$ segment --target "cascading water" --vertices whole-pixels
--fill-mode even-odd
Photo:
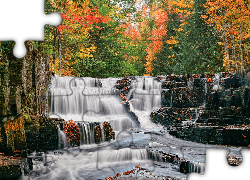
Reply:
[[[50,97],[50,114],[49,112],[50,117],[60,117],[63,119],[68,120],[72,119],[75,121],[82,121],[83,114],[87,113],[87,112],[93,115],[95,114],[92,112],[99,112],[100,110],[99,98],[98,93],[99,95],[99,89],[97,85],[98,84],[98,80],[94,78],[75,78],[67,76],[63,77],[56,76],[52,77],[52,81],[50,89],[51,94]]]
[[[161,85],[162,83],[155,80],[154,77],[138,77],[137,76],[136,81],[132,81],[131,85],[131,89],[127,96],[127,98],[129,101],[130,106],[130,110],[134,112],[138,117],[139,123],[140,121],[141,128],[145,129],[149,129],[160,127],[162,128],[162,126],[154,124],[151,120],[150,118],[150,114],[153,109],[157,109],[161,108]]]
[[[103,122],[108,121],[116,134],[121,131],[125,131],[132,128],[137,127],[137,126],[129,116],[124,106],[117,95],[119,94],[115,88],[116,83],[118,79],[116,78],[99,79],[93,78],[75,78],[67,76],[63,77],[56,76],[52,77],[52,81],[50,89],[51,94],[50,99],[50,112],[49,114],[51,118],[59,117],[67,121],[71,119],[78,122],[78,126],[80,133],[80,145],[95,143],[95,122],[100,124],[102,136],[101,141],[102,143],[104,141],[104,137]],[[58,147],[67,147],[65,142],[63,143],[61,139]],[[63,139],[66,135],[60,130],[60,138]]]
[[[122,103],[119,97],[119,92],[114,88],[118,79],[112,78],[105,79],[87,78],[78,78],[53,76],[52,79],[52,83],[50,89],[51,94],[50,97],[50,110],[49,114],[51,118],[58,117],[67,121],[73,119],[79,129],[80,135],[80,144],[82,149],[91,148],[96,148],[95,144],[96,140],[95,133],[96,124],[98,124],[100,128],[101,137],[99,142],[104,142],[105,135],[104,134],[104,121],[109,122],[110,125],[115,132],[116,136],[122,137],[119,132],[128,130],[139,126],[132,120],[125,107]],[[98,161],[101,166],[111,166],[115,163],[122,163],[126,162],[135,165],[148,161],[148,156],[146,148],[140,149],[122,148],[115,150],[108,148],[109,149],[97,150],[99,149],[93,150],[85,155],[81,161],[94,165]],[[66,134],[62,131],[58,124],[59,146],[62,149],[68,147],[68,144]],[[58,161],[58,167],[61,168],[63,162],[69,158],[64,154],[61,158],[62,162]],[[120,145],[123,145],[123,141],[127,142],[127,138],[119,140]],[[147,100],[147,106],[151,108],[150,100]],[[79,159],[71,159],[71,161],[79,161]],[[151,87],[147,87],[147,90],[150,91]]]
[[[197,173],[204,174],[205,172],[205,163],[201,162],[192,162],[191,165],[191,172],[196,172]]]
[[[68,147],[68,143],[66,134],[61,130],[59,125],[57,125],[58,133],[58,147],[59,149],[63,149]]]
[[[56,160],[55,164],[47,165],[51,170],[45,179],[75,179],[85,177],[91,179],[104,178],[108,177],[108,172],[103,173],[97,170],[105,168],[118,168],[117,164],[124,167],[118,169],[120,173],[124,172],[126,168],[130,165],[134,166],[139,164],[146,163],[152,164],[152,160],[158,160],[163,163],[161,155],[152,151],[151,155],[146,147],[151,139],[151,134],[144,134],[142,129],[137,133],[129,133],[135,131],[136,124],[130,116],[120,99],[119,94],[115,88],[116,83],[118,79],[114,78],[101,79],[91,78],[78,78],[53,76],[50,91],[50,117],[59,117],[66,120],[72,119],[76,122],[80,132],[81,147],[69,149],[70,154],[65,153],[61,153],[56,154],[52,152],[51,157]],[[125,95],[129,102],[129,108],[137,115],[140,122],[141,128],[148,129],[162,129],[162,127],[151,122],[150,114],[153,109],[161,108],[161,91],[162,83],[151,77],[137,77],[136,80],[132,80],[130,91]],[[100,126],[100,131],[102,138],[100,142],[104,142],[104,130],[103,125],[105,121],[109,122],[114,131],[118,134],[117,132],[126,131],[127,137],[123,138],[122,134],[118,135],[116,139],[122,139],[119,141],[111,141],[111,143],[95,144],[95,126],[97,122]],[[61,149],[67,147],[68,143],[65,133],[58,127],[59,145]],[[193,164],[192,167],[194,172],[202,172],[202,168],[203,164]],[[169,147],[174,139],[163,141],[165,137],[159,135],[163,144]],[[196,118],[199,112],[196,109],[195,116]],[[145,136],[149,135],[147,142]],[[180,146],[184,144],[180,141]],[[58,152],[65,152],[61,150]]]
[[[146,149],[140,149],[122,148],[124,149],[115,150],[109,149],[100,151],[98,155],[98,162],[102,163],[109,162],[123,162],[132,161],[136,161],[140,162],[142,160],[146,160],[148,159],[148,155]]]
[[[111,123],[112,128],[116,131],[122,131],[131,128],[136,127],[134,123],[129,117],[123,105],[119,99],[116,95],[117,93],[114,87],[117,79],[112,81],[109,79],[105,79],[99,80],[95,78],[73,78],[68,76],[64,77],[56,76],[52,78],[52,83],[50,89],[51,93],[50,100],[50,112],[49,114],[51,118],[60,116],[59,117],[66,120],[74,119],[74,121],[89,122],[102,122],[107,121]],[[99,87],[101,83],[105,87]]]
[[[157,82],[153,77],[146,77],[140,78],[142,77],[137,77],[135,82],[132,83],[132,89],[129,93],[127,97],[129,99],[130,99],[132,95],[134,97],[130,100],[131,108],[132,112],[134,110],[151,111],[154,109],[160,108],[161,106],[161,82]]]
[[[95,143],[94,131],[94,127],[95,127],[94,123],[84,122],[78,122],[77,125],[80,131],[81,136],[80,139],[81,140],[80,144],[90,144]]]

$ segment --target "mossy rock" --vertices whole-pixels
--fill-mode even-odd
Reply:
[[[19,165],[10,165],[8,166],[1,166],[0,169],[0,180],[10,180],[19,179],[21,176],[21,169]]]

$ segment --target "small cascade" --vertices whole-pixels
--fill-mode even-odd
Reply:
[[[191,172],[199,173],[200,174],[204,174],[205,172],[205,163],[201,162],[191,162],[190,167],[191,165]]]
[[[129,85],[126,87],[130,90],[123,95],[125,95],[127,100],[128,100],[129,110],[133,112],[138,120],[140,124],[141,128],[146,129],[151,128],[149,129],[156,128],[161,128],[162,126],[157,125],[153,123],[152,122],[150,116],[151,111],[154,109],[159,109],[161,106],[161,87],[162,82],[158,81],[157,81],[155,77],[136,77],[135,79],[131,78],[130,81]],[[122,83],[126,84],[126,80]]]
[[[124,149],[114,150],[109,149],[107,150],[103,150],[99,151],[98,158],[98,162],[102,163],[109,162],[117,162],[132,161],[136,162],[137,161],[148,160],[148,156],[147,151],[146,149],[140,149],[122,148]]]
[[[126,113],[126,111],[123,105],[120,100],[116,97],[103,97],[105,98],[101,98],[102,110],[101,114],[104,115],[122,115]]]
[[[162,156],[162,154],[155,150],[148,150],[148,158],[154,161],[158,161],[162,162],[163,161]]]
[[[109,121],[111,125],[112,128],[113,126],[114,131],[125,131],[135,127],[135,126],[131,120],[132,119],[127,118],[129,117],[123,117],[125,118],[113,119],[109,120]]]
[[[95,143],[95,124],[90,122],[78,122],[78,124],[77,125],[80,131],[80,143],[81,145],[86,144],[91,144]]]
[[[63,130],[60,129],[60,125],[57,125],[58,131],[58,147],[59,149],[63,149],[69,147],[68,140],[67,142],[67,137]]]
[[[180,164],[180,172],[185,173],[189,173],[196,172],[194,173],[204,174],[205,172],[205,163],[203,162],[192,162],[184,160],[184,162],[183,160]]]
[[[111,123],[107,122],[78,122],[77,125],[78,129],[79,127],[80,137],[80,145],[90,144],[99,143],[107,141],[111,141],[110,140],[115,138],[115,136]]]
[[[133,110],[146,111],[151,111],[154,109],[160,108],[161,106],[161,82],[157,82],[153,77],[137,77],[136,80],[136,82],[133,82],[131,87],[133,88],[128,94],[128,99],[130,99],[130,104],[132,104]],[[131,99],[131,95],[133,98]]]

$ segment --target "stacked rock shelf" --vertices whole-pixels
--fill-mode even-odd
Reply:
[[[248,146],[250,141],[249,127],[250,121],[250,89],[245,79],[239,75],[226,73],[222,73],[218,74],[178,75],[171,75],[163,77],[165,80],[162,85],[162,90],[161,94],[163,107],[151,113],[151,117],[154,122],[162,124],[170,129],[170,134],[182,139],[203,143],[242,146]]]

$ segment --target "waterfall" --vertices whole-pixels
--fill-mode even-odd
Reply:
[[[101,98],[101,101],[100,99],[103,108],[101,114],[104,115],[122,115],[126,113],[126,111],[124,107],[123,109],[123,104],[121,104],[120,99],[119,99],[115,97],[103,97],[105,98]]]
[[[68,143],[66,133],[65,135],[64,131],[61,130],[59,125],[57,125],[58,131],[58,147],[59,149],[63,149],[68,147]]]
[[[157,82],[153,77],[137,77],[136,80],[136,82],[133,82],[132,87],[133,88],[128,95],[129,100],[132,95],[133,97],[134,98],[130,100],[130,102],[132,105],[134,110],[147,111],[151,111],[154,109],[160,108],[161,106],[161,82]]]
[[[86,144],[91,144],[95,143],[95,138],[94,133],[95,133],[94,129],[95,131],[95,125],[94,123],[86,122],[78,122],[77,125],[79,129],[80,133],[80,143],[81,145]]]
[[[82,121],[82,115],[87,112],[100,112],[99,95],[98,97],[99,90],[96,86],[96,78],[75,78],[67,76],[63,77],[57,76],[52,77],[52,82],[50,88],[50,111],[49,115],[53,118],[56,115],[66,120],[72,119],[76,121]]]
[[[158,161],[163,162],[162,156],[161,152],[160,154],[157,150],[148,150],[148,158],[154,160],[154,161]]]
[[[138,149],[125,148],[117,150],[108,149],[99,151],[98,156],[98,162],[102,163],[109,162],[116,162],[133,161],[135,162],[143,160],[148,160],[148,156],[147,151],[146,149]]]
[[[136,77],[136,80],[131,82],[131,88],[129,92],[126,97],[129,101],[130,106],[130,110],[134,112],[138,118],[139,122],[140,122],[141,128],[146,129],[150,128],[150,129],[158,127],[163,128],[161,127],[163,126],[152,123],[150,116],[150,114],[152,110],[161,108],[161,90],[162,82],[160,82],[156,81],[154,77]]]
[[[50,110],[49,114],[51,118],[59,117],[67,121],[71,119],[75,121],[82,122],[97,122],[101,123],[105,121],[110,122],[112,127],[114,131],[122,131],[127,130],[136,126],[136,125],[133,121],[129,116],[124,106],[117,95],[118,95],[117,91],[115,88],[116,83],[118,79],[116,78],[99,79],[86,77],[82,78],[75,78],[67,76],[64,77],[54,76],[52,78],[52,83],[50,89]],[[93,129],[91,129],[90,124],[86,123],[81,127],[83,142],[84,143],[92,143],[94,139],[92,133]]]

